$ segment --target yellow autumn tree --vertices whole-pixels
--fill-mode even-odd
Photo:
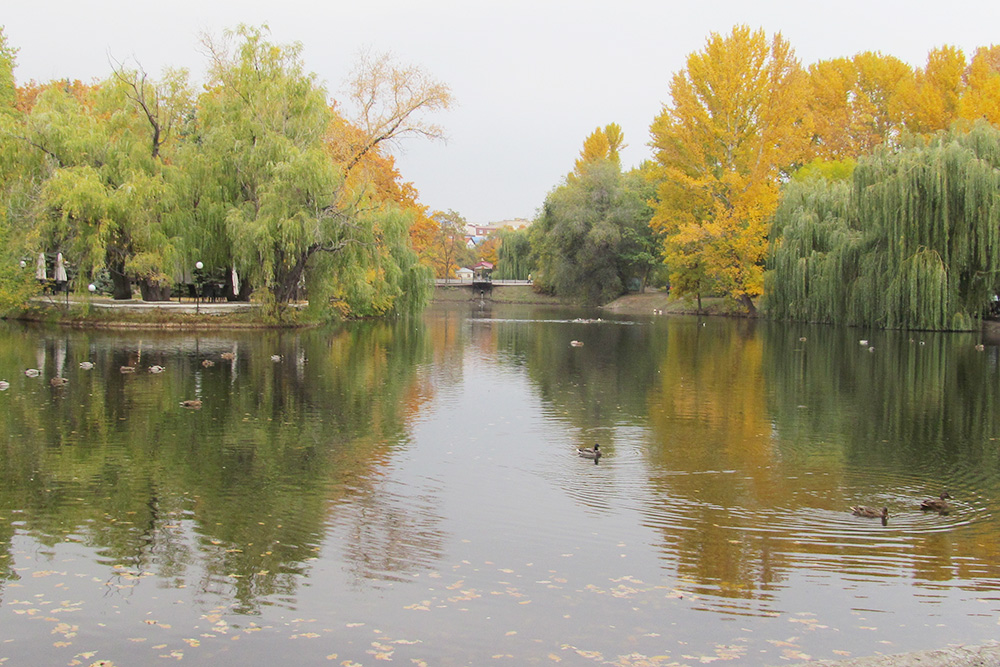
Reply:
[[[983,119],[992,124],[1000,126],[1000,46],[978,48],[967,71],[967,85],[959,105],[959,116],[963,119],[971,121]]]
[[[602,160],[610,160],[620,164],[620,151],[625,147],[623,130],[617,123],[610,123],[603,128],[599,127],[595,129],[593,133],[586,138],[579,157],[575,163],[574,172],[570,174],[570,178],[581,175],[585,165]]]
[[[907,112],[906,127],[911,132],[924,135],[947,129],[959,118],[960,101],[965,90],[965,77],[967,62],[962,50],[950,45],[933,49],[929,52],[926,66],[916,71],[914,80],[911,85],[903,88],[901,94],[907,101]]]
[[[670,87],[671,102],[652,123],[651,134],[657,162],[657,200],[651,226],[664,237],[664,256],[671,272],[671,285],[678,294],[701,294],[708,286],[737,300],[753,315],[756,311],[754,300],[762,291],[768,220],[778,204],[780,175],[805,158],[811,132],[806,103],[809,80],[787,41],[779,34],[769,39],[763,30],[753,31],[745,26],[736,26],[728,36],[711,33],[703,50],[687,56],[686,68],[674,74]]]
[[[874,52],[862,52],[850,58],[838,58],[817,62],[809,67],[810,96],[809,107],[814,129],[812,156],[826,160],[840,160],[854,158],[872,151],[877,146],[894,142],[903,131],[906,100],[901,98],[901,91],[914,88],[914,69],[897,58]]]

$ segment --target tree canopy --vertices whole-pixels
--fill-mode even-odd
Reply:
[[[680,295],[714,289],[740,301],[750,312],[762,291],[767,223],[778,202],[780,177],[804,159],[810,134],[807,110],[807,78],[787,41],[778,34],[769,40],[764,32],[737,25],[728,36],[712,33],[703,51],[689,54],[685,68],[674,75],[670,87],[671,102],[652,123],[651,134],[657,165],[657,200],[652,225],[664,238],[663,254],[671,271],[671,283]]]
[[[388,55],[361,58],[349,83],[348,104],[337,106],[301,61],[301,44],[273,44],[265,28],[240,26],[219,40],[204,40],[210,59],[209,77],[202,92],[195,96],[185,71],[166,71],[158,82],[141,69],[117,65],[109,78],[91,87],[60,82],[26,87],[19,106],[8,81],[14,53],[0,38],[0,115],[3,126],[2,199],[10,202],[0,232],[14,240],[13,253],[33,257],[40,249],[64,252],[79,273],[91,277],[106,271],[117,298],[129,298],[136,280],[146,299],[163,298],[177,282],[188,282],[197,260],[228,282],[239,276],[244,298],[251,287],[262,288],[276,313],[291,299],[308,295],[312,307],[357,315],[382,314],[424,302],[431,277],[411,247],[410,225],[426,217],[412,186],[403,182],[386,147],[407,136],[442,137],[442,130],[425,119],[425,112],[446,109],[452,103],[449,89],[418,68],[398,66]]]
[[[917,138],[896,151],[885,147],[860,160],[849,179],[833,181],[822,177],[791,182],[774,218],[767,285],[766,309],[775,318],[907,329],[961,330],[973,328],[989,307],[993,295],[1000,289],[1000,130],[982,121],[969,133],[957,129],[936,134],[928,141]]]
[[[637,174],[622,174],[617,152],[622,144],[621,130],[615,123],[598,129],[587,138],[575,167],[562,184],[547,196],[541,213],[531,227],[530,239],[538,274],[532,277],[537,288],[562,296],[593,303],[606,302],[624,293],[633,279],[642,280],[655,260],[651,252],[652,234],[648,224],[651,213],[646,202],[649,193],[644,180]]]

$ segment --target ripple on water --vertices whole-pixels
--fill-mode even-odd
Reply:
[[[698,573],[682,588],[697,596],[701,607],[725,614],[772,615],[773,592],[790,584],[777,577],[769,581],[766,571],[803,570],[837,588],[864,586],[947,568],[972,568],[972,563],[955,564],[952,551],[995,533],[992,491],[980,470],[955,468],[931,483],[924,471],[906,472],[880,467],[832,472],[774,466],[765,473],[727,469],[671,470],[650,464],[651,455],[640,437],[608,445],[598,468],[586,475],[568,475],[562,480],[566,493],[581,505],[598,509],[614,505],[640,514],[642,525],[659,535],[659,552],[666,570]],[[948,514],[921,510],[920,501],[938,494],[942,483],[953,497]],[[964,577],[919,577],[924,588],[950,588],[966,586]],[[849,508],[854,504],[888,508],[888,522],[853,515]],[[977,572],[978,576],[995,577],[995,573]]]

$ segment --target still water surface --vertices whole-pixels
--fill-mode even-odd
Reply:
[[[592,312],[516,307],[433,308],[420,319],[298,332],[178,334],[91,332],[0,324],[0,377],[11,384],[0,396],[0,660],[4,665],[183,662],[196,664],[479,665],[493,664],[766,665],[983,642],[1000,635],[1000,375],[996,346],[976,352],[974,336],[883,332],[688,318],[604,319]],[[947,489],[954,498],[950,514],[924,513],[918,503]],[[851,516],[855,504],[889,507],[889,523]],[[606,453],[598,465],[576,456],[576,447],[598,442]],[[49,386],[54,375],[69,379],[65,387]],[[201,410],[179,405],[200,398]]]

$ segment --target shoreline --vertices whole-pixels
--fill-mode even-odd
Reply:
[[[320,326],[322,322],[264,322],[255,315],[261,304],[242,302],[148,302],[140,300],[118,301],[105,297],[71,296],[37,296],[32,298],[30,307],[16,316],[5,319],[78,328],[90,328],[111,330],[139,328],[153,330],[251,330],[298,329]],[[672,297],[665,291],[648,291],[643,293],[630,293],[595,308],[617,314],[630,316],[663,315],[713,316],[747,318],[745,313],[737,312],[720,297],[703,297],[701,310],[692,302]],[[429,304],[477,303],[484,299],[488,303],[576,307],[584,307],[569,300],[536,292],[531,285],[499,285],[487,296],[481,298],[464,285],[436,285]],[[984,341],[1000,346],[1000,321],[983,320],[979,333]],[[289,304],[290,309],[296,311],[305,308],[306,304]]]

